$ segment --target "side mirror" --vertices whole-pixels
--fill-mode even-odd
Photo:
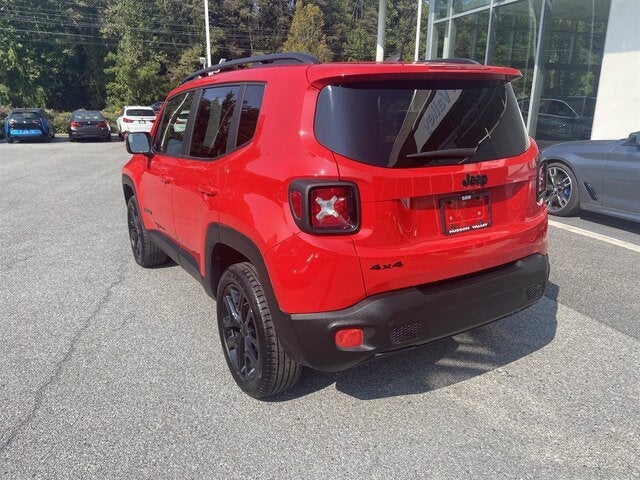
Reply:
[[[142,154],[150,156],[151,152],[151,143],[149,134],[146,132],[134,132],[126,135],[126,148],[129,153],[134,154]]]
[[[632,144],[639,146],[640,146],[640,132],[633,132],[628,137]]]

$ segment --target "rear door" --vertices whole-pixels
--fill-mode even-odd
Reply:
[[[188,262],[193,260],[195,265],[201,266],[203,262],[204,244],[207,226],[219,221],[221,200],[227,177],[227,163],[237,155],[242,155],[243,147],[250,142],[254,134],[261,105],[264,88],[263,84],[237,84],[214,85],[202,90],[192,108],[186,128],[190,135],[190,142],[186,154],[180,161],[179,173],[175,176],[174,213],[177,236],[184,252],[189,256],[184,258]]]
[[[198,268],[201,263],[204,248],[203,244],[207,225],[219,220],[219,204],[225,179],[226,154],[229,144],[231,127],[241,87],[237,84],[208,87],[198,93],[196,100],[190,109],[193,114],[189,114],[186,126],[190,141],[186,146],[185,155],[180,159],[178,172],[175,177],[174,214],[177,235],[185,256],[183,260]]]
[[[448,78],[426,80],[342,82],[321,89],[315,121],[315,134],[320,143],[334,152],[342,180],[349,180],[358,184],[362,206],[362,229],[353,238],[359,256],[368,294],[446,279],[509,263],[533,253],[546,253],[546,212],[536,201],[536,146],[530,143],[510,84],[506,82],[461,79],[449,74]]]

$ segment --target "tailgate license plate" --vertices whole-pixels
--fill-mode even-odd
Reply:
[[[138,122],[141,124],[146,124],[146,120],[139,120]]]
[[[468,231],[486,228],[491,225],[491,204],[489,194],[483,194],[467,195],[456,197],[442,199],[440,205],[444,232],[447,236]]]

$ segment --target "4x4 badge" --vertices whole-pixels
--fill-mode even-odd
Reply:
[[[462,185],[466,187],[469,186],[478,185],[483,186],[487,183],[488,179],[487,175],[481,174],[483,175],[471,175],[467,174],[465,179],[462,181]]]
[[[393,268],[400,268],[404,266],[402,262],[398,261],[392,264],[376,264],[370,267],[370,270],[387,270]]]

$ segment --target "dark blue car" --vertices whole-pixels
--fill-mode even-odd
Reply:
[[[38,140],[47,142],[54,138],[55,134],[52,121],[46,115],[43,109],[37,108],[20,108],[18,109],[13,109],[9,114],[5,122],[4,129],[5,134],[8,143],[13,143],[14,140]]]

